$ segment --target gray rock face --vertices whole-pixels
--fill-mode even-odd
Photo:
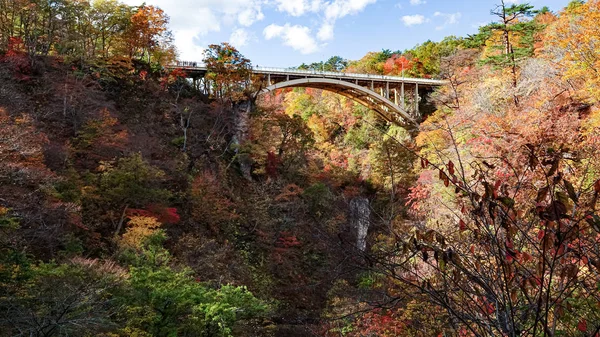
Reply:
[[[371,212],[369,199],[362,197],[356,197],[350,201],[350,215],[351,223],[352,227],[356,230],[356,246],[359,250],[364,251],[366,250],[366,239],[368,234],[368,230],[370,226],[370,216]]]

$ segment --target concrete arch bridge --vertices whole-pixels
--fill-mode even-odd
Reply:
[[[364,74],[291,69],[260,67],[253,67],[251,71],[255,74],[263,75],[266,81],[266,86],[261,93],[267,93],[280,89],[300,87],[326,90],[339,94],[355,101],[373,110],[390,122],[405,126],[416,126],[420,117],[420,105],[424,103],[423,98],[436,87],[443,85],[444,81],[440,80]],[[183,69],[207,95],[211,93],[211,83],[205,78],[207,68],[194,62],[180,62],[172,68]]]

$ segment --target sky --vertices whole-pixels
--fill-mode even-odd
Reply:
[[[449,35],[461,36],[476,33],[479,26],[496,20],[490,13],[501,0],[274,0],[145,0],[146,4],[161,7],[170,17],[170,28],[173,33],[180,60],[191,61],[202,61],[202,51],[210,44],[230,42],[255,65],[273,67],[291,67],[323,60],[336,55],[351,60],[358,60],[369,51],[394,50],[404,50],[429,40],[438,41]],[[529,0],[537,9],[547,5],[553,12],[560,12],[571,0]],[[124,0],[128,5],[140,5],[142,0]],[[505,0],[506,3],[518,3],[524,0]]]

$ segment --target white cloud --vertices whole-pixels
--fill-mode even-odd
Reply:
[[[416,14],[418,15],[412,15],[402,16],[401,19],[406,27],[407,26],[419,25],[429,21],[430,20],[426,19],[423,15]]]
[[[250,36],[248,32],[244,29],[238,28],[240,29],[235,29],[232,33],[229,39],[230,44],[237,48],[242,47],[247,45],[250,39]]]
[[[288,23],[283,26],[272,24],[266,27],[263,31],[264,39],[270,40],[274,38],[279,38],[283,40],[283,44],[292,48],[304,54],[310,54],[315,52],[318,50],[318,46],[315,40],[312,36],[309,28],[304,26],[296,25],[292,26]]]
[[[204,24],[196,27],[196,31],[201,35],[205,35],[211,32],[216,32],[220,31],[220,21],[215,14],[210,8],[200,8],[197,13],[199,17],[200,16],[204,18]]]
[[[317,34],[317,38],[322,41],[325,41],[333,39],[334,33],[334,28],[333,24],[324,23],[320,28]]]
[[[274,8],[280,12],[296,17],[312,14],[320,18],[321,22],[312,20],[310,27],[284,25],[284,30],[280,36],[286,44],[304,52],[312,52],[318,48],[318,41],[325,42],[333,39],[336,22],[344,17],[357,14],[364,11],[366,7],[377,2],[379,0],[145,0],[147,4],[161,7],[170,17],[170,27],[174,35],[180,58],[186,60],[196,60],[202,57],[197,53],[207,42],[210,33],[227,31],[231,32],[230,40],[241,42],[238,46],[248,42],[247,36],[234,28],[243,29],[247,35],[252,31],[248,28],[265,19],[264,9],[268,7]],[[128,5],[140,5],[143,0],[122,0]],[[297,42],[285,39],[291,35],[298,36],[301,40]],[[271,25],[264,31],[271,31],[278,25]],[[311,36],[311,29],[316,33]]]
[[[242,25],[247,27],[250,26],[256,22],[264,19],[264,15],[262,12],[260,7],[255,7],[257,8],[247,8],[242,11],[237,15],[238,23]]]
[[[333,0],[335,1],[326,4],[325,9],[325,16],[327,20],[336,20],[344,17],[348,15],[353,15],[359,13],[365,9],[369,4],[373,4],[378,0]]]
[[[324,13],[325,18],[319,30],[317,38],[322,41],[332,40],[334,36],[334,27],[337,20],[349,15],[355,15],[363,11],[368,5],[376,3],[377,0],[334,0],[319,6]],[[294,0],[286,0],[290,2]]]
[[[277,4],[277,9],[282,12],[284,12],[292,16],[301,16],[309,12],[317,12],[321,9],[323,5],[322,0],[274,0]]]
[[[463,15],[459,12],[455,13],[447,13],[435,12],[433,17],[440,17],[445,18],[443,25],[437,26],[436,29],[438,30],[442,30],[446,28],[446,27],[450,25],[457,24],[462,16]]]
[[[414,6],[424,4],[427,2],[424,0],[410,0],[410,4]]]
[[[170,27],[173,32],[181,60],[197,60],[203,56],[197,52],[203,50],[200,39],[212,32],[219,32],[225,27],[237,26],[248,27],[265,18],[262,9],[268,0],[146,0],[146,4],[161,7],[170,17]],[[123,0],[127,5],[140,5],[143,0]]]

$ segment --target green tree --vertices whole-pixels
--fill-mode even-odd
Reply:
[[[500,53],[494,53],[481,60],[485,64],[489,64],[498,67],[510,67],[512,74],[512,84],[516,89],[518,74],[517,75],[519,61],[532,56],[534,49],[534,39],[535,33],[541,29],[540,25],[534,20],[529,20],[537,13],[532,5],[527,3],[521,4],[506,5],[504,0],[490,13],[500,20],[485,27],[489,30],[492,37],[495,32],[501,34],[501,44],[492,46],[492,50],[500,50]],[[518,104],[518,100],[515,95],[515,104]]]
[[[210,288],[199,282],[188,268],[178,269],[172,268],[170,254],[162,246],[165,237],[160,233],[148,238],[142,252],[133,257],[127,292],[116,300],[125,308],[122,312],[125,326],[120,332],[124,335],[136,334],[155,337],[185,335],[212,337],[231,337],[234,326],[246,320],[260,317],[269,309],[263,302],[255,298],[246,288],[227,285],[216,288]]]
[[[125,31],[131,19],[132,13],[132,8],[115,0],[97,0],[92,3],[90,18],[94,26],[95,38],[95,45],[99,52],[99,56],[106,58],[112,55],[120,42],[119,36]]]
[[[168,190],[161,188],[160,183],[164,176],[164,172],[148,164],[139,152],[130,156],[119,159],[115,165],[108,163],[103,163],[102,169],[97,186],[86,189],[84,206],[94,214],[93,208],[98,207],[99,216],[105,216],[115,224],[115,234],[119,234],[123,226],[127,209],[131,207],[141,208],[151,203],[162,203],[171,195]]]
[[[422,74],[415,74],[421,76],[427,75],[434,76],[438,76],[440,72],[440,66],[442,58],[452,55],[462,43],[462,39],[452,36],[448,36],[439,42],[427,41],[424,43],[418,45],[411,49],[406,51],[404,54],[419,61],[422,65]]]
[[[111,305],[110,299],[123,283],[124,270],[113,263],[80,258],[76,258],[66,263],[44,263],[34,264],[21,261],[19,265],[0,265],[0,269],[10,272],[6,280],[18,280],[18,282],[8,283],[0,282],[0,289],[3,293],[0,297],[0,336],[16,336],[20,335],[37,336],[81,336],[106,332],[115,328],[116,324],[111,320],[117,309]]]
[[[303,70],[328,71],[333,72],[340,72],[345,70],[348,65],[348,60],[345,59],[339,56],[332,56],[326,61],[316,62],[309,64],[304,63],[297,68]]]

